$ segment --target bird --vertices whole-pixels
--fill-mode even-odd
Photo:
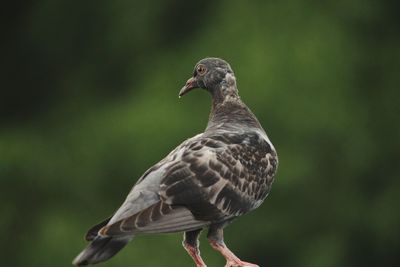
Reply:
[[[192,258],[197,267],[207,267],[200,254],[199,237],[203,229],[208,229],[207,238],[210,245],[226,259],[226,267],[235,267],[242,266],[255,267],[259,265],[240,260],[224,243],[224,228],[237,218],[259,207],[270,192],[278,167],[278,159],[276,150],[256,117],[240,98],[234,73],[229,63],[221,58],[203,58],[195,65],[192,77],[186,83],[179,93],[179,98],[196,88],[204,90],[211,94],[212,102],[208,123],[204,132],[186,140],[178,146],[163,159],[146,171],[137,181],[120,207],[112,216],[89,229],[85,237],[90,243],[73,261],[74,266],[82,266],[102,262],[111,258],[136,236],[142,234],[154,234],[183,232],[183,247]]]

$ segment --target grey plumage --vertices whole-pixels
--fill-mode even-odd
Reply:
[[[91,242],[79,255],[75,258],[73,263],[78,266],[83,266],[91,264],[94,264],[108,260],[110,258],[120,251],[133,237],[106,237],[96,236]]]
[[[219,250],[218,244],[222,244],[222,229],[235,218],[257,208],[263,201],[270,191],[278,165],[277,155],[273,146],[255,116],[239,98],[234,74],[228,63],[218,58],[207,58],[196,64],[194,74],[178,95],[182,96],[194,88],[202,88],[210,92],[213,100],[211,114],[205,132],[187,140],[180,145],[166,157],[143,174],[129,193],[125,201],[112,217],[91,228],[85,238],[92,243],[73,261],[78,266],[95,263],[106,260],[116,253],[137,234],[186,232],[188,237],[187,248],[193,247],[202,228],[210,227],[209,239],[216,242],[213,247]],[[206,266],[197,262],[199,255],[189,252],[199,266]],[[235,266],[240,266],[236,259],[227,259],[228,263],[235,260]]]

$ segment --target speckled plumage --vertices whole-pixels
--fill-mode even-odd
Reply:
[[[218,58],[207,58],[196,64],[194,75],[181,91],[180,96],[197,87],[205,89],[211,93],[213,102],[208,125],[205,132],[183,142],[165,158],[145,172],[132,189],[125,201],[112,217],[90,229],[86,237],[87,240],[93,242],[73,261],[77,266],[91,264],[106,260],[116,253],[137,234],[150,233],[186,232],[184,245],[198,266],[205,266],[198,252],[197,238],[201,230],[206,227],[210,228],[209,236],[210,244],[227,258],[227,266],[257,266],[242,262],[227,249],[222,239],[222,229],[235,218],[257,208],[267,196],[271,188],[277,168],[278,162],[276,151],[256,118],[239,97],[233,72],[228,63]]]

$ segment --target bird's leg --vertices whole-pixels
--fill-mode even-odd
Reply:
[[[223,231],[222,227],[215,226],[215,227],[211,226],[207,236],[210,244],[212,248],[221,253],[224,258],[225,258],[227,262],[225,266],[226,267],[259,267],[259,266],[255,264],[242,261],[231,251],[229,249],[225,244],[223,238]]]
[[[199,244],[198,238],[200,234],[202,229],[198,229],[200,230],[189,231],[184,233],[184,239],[182,243],[185,249],[192,258],[194,261],[197,267],[207,267],[200,255]]]

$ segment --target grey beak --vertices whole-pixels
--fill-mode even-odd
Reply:
[[[180,90],[179,94],[179,98],[180,97],[187,93],[193,89],[197,88],[199,87],[197,83],[197,81],[195,77],[191,77],[186,83],[184,87]]]

